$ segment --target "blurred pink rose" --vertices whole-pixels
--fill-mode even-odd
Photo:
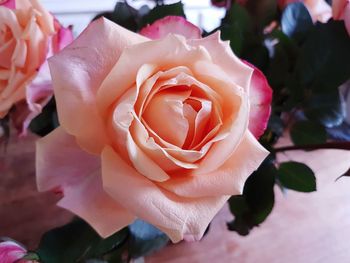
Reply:
[[[42,108],[49,100],[52,95],[51,79],[46,59],[57,52],[72,41],[72,34],[70,30],[64,28],[55,20],[53,16],[44,9],[37,0],[11,0],[0,3],[0,109],[0,118],[3,118],[14,105],[19,106],[12,117],[13,117],[16,127],[24,133],[30,122],[34,117],[40,113]]]
[[[278,4],[281,10],[283,10],[288,4],[296,2],[300,2],[304,3],[304,4],[308,10],[314,23],[318,21],[324,23],[328,21],[332,16],[332,10],[331,8],[325,0],[278,0]]]
[[[25,256],[27,251],[23,247],[12,241],[3,241],[5,242],[0,242],[0,262],[3,263],[31,263],[34,261],[22,260],[20,259],[24,256]]]
[[[350,37],[350,0],[333,0],[332,6],[333,16],[334,20],[344,20],[345,25],[349,35]]]
[[[250,92],[255,92],[252,83],[262,84],[251,79],[255,69],[244,63],[232,53],[228,42],[221,42],[219,32],[204,38],[187,39],[178,34],[169,34],[157,40],[152,40],[129,31],[105,19],[99,19],[94,22],[68,47],[49,60],[61,126],[37,143],[37,183],[40,191],[59,189],[64,193],[58,204],[85,219],[104,237],[109,236],[139,218],[152,224],[166,233],[174,243],[183,240],[199,240],[216,213],[220,210],[231,195],[240,194],[247,178],[260,164],[268,154],[248,129],[250,112],[254,110],[256,103],[250,100]],[[267,122],[257,118],[253,122]]]

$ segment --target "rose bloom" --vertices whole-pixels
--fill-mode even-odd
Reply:
[[[218,33],[202,39],[199,30],[182,18],[171,17],[158,22],[142,31],[145,35],[160,39],[154,40],[131,32],[105,19],[95,20],[70,46],[49,60],[61,126],[37,142],[37,183],[40,191],[60,189],[64,197],[57,204],[80,216],[93,226],[100,235],[107,237],[139,218],[152,224],[167,234],[174,243],[183,240],[199,240],[216,213],[220,210],[231,195],[241,194],[246,179],[258,167],[268,154],[256,139],[264,131],[270,113],[271,89],[262,73],[240,60],[232,53],[228,42],[222,42]],[[166,34],[172,29],[176,29],[176,34]],[[182,26],[173,26],[177,22]]]
[[[17,108],[14,114],[14,119],[15,125],[24,132],[33,118],[40,113],[42,108],[48,101],[52,94],[51,79],[46,59],[54,53],[56,53],[73,40],[71,30],[64,28],[56,21],[54,17],[43,8],[37,0],[2,0],[0,3],[0,118],[4,118],[15,104]]]
[[[0,262],[3,263],[15,263],[13,262],[20,263],[32,263],[33,261],[24,260],[20,260],[26,255],[26,249],[23,248],[23,247],[16,243],[12,241],[3,241],[5,242],[0,242]]]
[[[284,9],[288,4],[296,2],[300,2],[304,3],[304,4],[308,10],[314,23],[319,22],[326,23],[332,16],[332,10],[328,3],[324,0],[278,0],[278,5],[280,9]]]
[[[350,1],[348,0],[333,0],[332,4],[333,18],[335,20],[344,20],[345,25],[348,33],[350,37]]]

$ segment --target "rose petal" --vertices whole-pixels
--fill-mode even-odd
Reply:
[[[148,156],[136,145],[128,128],[129,128],[133,120],[133,116],[131,113],[133,110],[133,105],[136,99],[136,93],[137,91],[135,87],[134,89],[129,89],[122,97],[119,101],[117,106],[113,114],[113,127],[116,134],[117,146],[124,159],[128,157],[131,162],[138,171],[145,176],[151,180],[160,181],[164,181],[170,178],[149,156]],[[125,144],[125,150],[123,146],[124,146]]]
[[[57,53],[62,50],[72,42],[74,38],[73,36],[72,27],[65,28],[59,24],[58,25],[59,28],[57,34],[54,36],[53,41],[53,52],[56,53]]]
[[[344,20],[347,31],[349,36],[350,36],[350,3],[349,1],[345,8],[344,13]]]
[[[247,131],[243,140],[232,155],[230,157],[221,167],[211,173],[188,177],[174,176],[169,181],[158,183],[158,185],[180,196],[194,198],[223,195],[235,195],[242,194],[244,184],[246,180],[259,166],[269,153],[266,149],[262,147],[259,143],[249,131]]]
[[[140,34],[151,39],[159,39],[164,37],[171,33],[181,35],[188,39],[197,39],[201,38],[201,29],[189,22],[184,18],[180,16],[168,16],[158,20],[151,24],[141,29]]]
[[[227,41],[225,42],[220,40],[220,32],[218,31],[206,37],[201,39],[191,40],[188,41],[190,45],[198,47],[201,46],[205,47],[209,52],[214,64],[220,66],[223,71],[229,76],[234,84],[242,87],[245,91],[249,91],[250,84],[250,80],[253,70],[242,62],[232,51]]]
[[[36,161],[37,183],[39,191],[48,191],[62,185],[78,182],[91,173],[100,167],[100,162],[99,157],[89,154],[80,149],[76,142],[75,138],[64,131],[60,126],[48,135],[38,140],[36,148]],[[76,165],[80,163],[85,165]]]
[[[0,6],[4,6],[11,9],[16,9],[16,0],[1,0],[0,2]]]
[[[0,242],[0,262],[3,263],[12,263],[16,262],[23,263],[25,262],[19,261],[26,253],[26,249],[25,249],[18,244],[12,241],[6,241],[4,242]],[[30,263],[29,260],[28,263]]]
[[[250,93],[249,97],[250,101],[249,129],[256,138],[259,138],[264,132],[267,126],[271,111],[272,94],[272,90],[266,78],[262,72],[257,68],[253,65],[246,61],[242,61],[254,69],[253,75],[252,77]]]
[[[334,19],[337,20],[341,20],[343,16],[343,13],[346,7],[349,3],[349,1],[347,0],[333,0],[332,3],[332,14]]]
[[[80,145],[85,149],[93,153],[97,153],[101,151],[103,146],[108,140],[106,136],[103,121],[98,112],[96,105],[96,94],[102,82],[118,59],[123,49],[129,45],[145,41],[144,38],[125,29],[107,20],[102,18],[91,23],[85,31],[69,46],[57,55],[51,58],[49,62],[54,86],[59,118],[62,126],[71,134],[77,137]]]
[[[183,103],[189,96],[191,92],[189,89],[185,90],[173,91],[167,89],[156,94],[146,108],[143,114],[143,119],[156,134],[166,141],[181,148],[184,143],[189,129],[189,124],[187,120],[184,115]],[[164,118],[165,116],[169,116],[169,118]]]
[[[58,187],[63,191],[64,197],[59,201],[58,205],[73,212],[81,217],[94,227],[101,236],[106,237],[114,233],[133,221],[134,217],[113,200],[103,191],[100,174],[100,158],[96,156],[89,154],[80,149],[73,136],[69,135],[61,128],[58,128],[51,133],[37,142],[36,163],[37,179],[37,183],[39,191],[46,191],[55,189]]]
[[[153,183],[146,178],[139,174],[131,167],[126,164],[110,147],[106,147],[102,153],[102,165],[103,187],[113,198],[129,209],[138,217],[154,225],[159,228],[167,234],[173,242],[178,242],[186,236],[192,237],[196,240],[200,239],[208,225],[215,215],[222,207],[229,197],[227,196],[212,197],[196,199],[181,198],[167,191],[163,191]],[[144,209],[146,205],[148,209]]]
[[[105,193],[103,189],[100,174],[100,170],[96,174],[92,174],[75,185],[67,185],[64,191],[64,197],[59,201],[57,205],[70,211],[79,216],[89,223],[104,239],[110,236],[133,222],[136,218],[131,214],[115,200]]]
[[[156,65],[160,68],[164,67],[169,68],[181,66],[190,67],[196,60],[208,60],[211,58],[206,50],[201,47],[192,48],[187,45],[186,41],[183,37],[176,35],[168,35],[168,36],[160,40],[151,41],[135,45],[124,50],[120,58],[106,78],[98,92],[98,105],[101,113],[105,114],[113,103],[117,101],[126,90],[132,86],[135,82],[138,70],[140,69],[142,65],[151,63]],[[118,83],[117,88],[115,83]]]

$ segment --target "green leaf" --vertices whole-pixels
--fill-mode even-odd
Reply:
[[[167,16],[180,16],[185,17],[185,15],[183,5],[181,1],[176,3],[167,5],[159,5],[154,8],[147,14],[142,18],[141,23],[141,28],[147,24],[151,24],[157,20],[163,18]]]
[[[32,132],[40,136],[44,136],[48,134],[56,128],[58,127],[58,121],[57,116],[55,99],[53,97],[49,102],[44,108],[40,114],[31,121],[29,128]]]
[[[313,26],[313,22],[311,17],[307,9],[304,4],[300,2],[295,2],[297,3],[292,3],[287,6],[284,10],[282,15],[281,22],[282,30],[286,35],[295,39],[299,42],[302,42],[306,37],[309,32]]]
[[[231,213],[235,216],[235,219],[227,224],[229,230],[234,231],[242,235],[247,235],[252,228],[262,223],[271,212],[274,205],[274,192],[273,190],[275,182],[276,170],[271,159],[266,159],[259,169],[250,176],[247,180],[244,187],[243,194],[240,196],[234,196],[229,199],[229,205]]]
[[[295,145],[319,144],[325,143],[327,139],[327,133],[325,127],[317,123],[310,121],[297,121],[292,127],[290,132],[291,138]]]
[[[227,12],[225,16],[222,21],[223,24],[235,25],[239,26],[242,30],[244,32],[251,31],[253,26],[250,15],[249,14],[245,8],[240,5],[236,3],[235,2]]]
[[[336,21],[330,20],[327,24],[320,23],[316,24],[301,49],[300,54],[296,63],[296,67],[295,76],[302,87],[311,89],[315,92],[335,92],[339,86],[347,81],[350,75],[350,40],[343,21]]]
[[[152,225],[147,223],[144,221],[137,219],[133,224],[129,225],[129,229],[131,237],[129,244],[129,256],[132,258],[136,258],[148,255],[152,253],[161,249],[168,243],[169,239],[165,234]]]
[[[316,191],[316,179],[313,171],[306,165],[302,163],[294,162],[286,162],[281,164],[278,170],[278,178],[282,185],[287,188],[298,191],[303,192],[311,192]]]
[[[305,115],[311,120],[316,121],[320,123],[329,128],[340,125],[344,120],[346,115],[345,106],[339,94],[338,89],[336,89],[333,91],[321,93],[316,93],[312,94],[310,98],[306,102],[303,107]]]
[[[244,6],[248,11],[251,15],[251,16],[254,21],[255,27],[257,27],[257,30],[261,31],[274,20],[276,19],[277,9],[278,11],[277,5],[277,1],[275,0],[246,0],[244,4]]]
[[[66,225],[55,229],[54,229],[44,234],[40,242],[39,247],[36,252],[40,258],[40,262],[47,263],[73,263],[80,260],[100,257],[119,247],[126,239],[128,235],[127,229],[123,229],[110,237],[106,239],[102,239],[88,224],[81,220],[76,220]]]
[[[252,34],[252,23],[251,18],[247,10],[235,2],[228,11],[222,21],[222,25],[220,27],[221,32],[221,36],[223,40],[230,40],[230,45],[235,54],[239,56],[242,52],[243,48],[247,43],[249,39],[249,35]]]
[[[220,27],[222,40],[229,40],[230,42],[230,46],[234,53],[239,57],[242,52],[244,44],[244,34],[241,28],[237,25],[229,25],[225,24]]]

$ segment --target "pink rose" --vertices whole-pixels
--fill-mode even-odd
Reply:
[[[318,21],[324,23],[325,23],[330,19],[332,15],[332,11],[331,8],[325,0],[278,0],[278,4],[280,8],[280,9],[284,9],[288,4],[296,2],[300,2],[304,3],[304,4],[308,10],[314,23]]]
[[[350,1],[348,0],[333,0],[332,5],[333,20],[344,20],[345,25],[349,35],[350,37]]]
[[[0,242],[0,262],[3,263],[30,263],[34,261],[22,260],[21,260],[26,254],[27,251],[23,247],[16,243],[12,241],[7,241],[3,242]]]
[[[86,220],[105,238],[139,218],[147,221],[166,233],[174,243],[183,240],[199,240],[216,213],[220,210],[230,196],[241,193],[246,179],[260,164],[268,154],[248,129],[250,112],[256,108],[256,101],[250,101],[250,93],[271,91],[250,86],[257,82],[259,86],[264,81],[250,82],[254,69],[244,63],[233,54],[227,42],[222,42],[218,33],[205,38],[187,39],[177,34],[170,34],[157,40],[152,40],[129,31],[107,20],[101,19],[94,21],[70,46],[49,60],[61,127],[37,142],[37,180],[39,191],[62,189],[63,196],[58,205],[71,211]],[[266,126],[266,119],[256,118],[255,125]],[[259,105],[263,95],[255,96]]]
[[[51,79],[46,59],[57,52],[73,40],[71,31],[62,27],[40,4],[37,0],[25,0],[17,1],[11,0],[0,3],[0,102],[0,118],[4,117],[15,104],[18,108],[12,116],[17,127],[24,133],[30,122],[34,117],[40,113],[42,108],[49,100],[52,95]]]

